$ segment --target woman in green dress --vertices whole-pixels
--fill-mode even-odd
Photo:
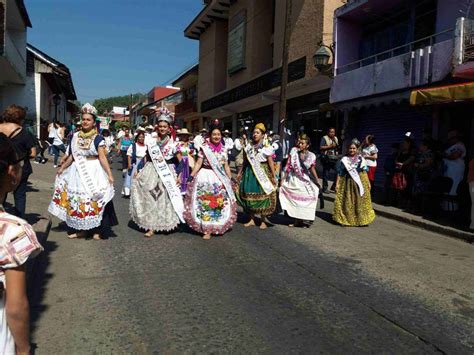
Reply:
[[[244,225],[247,227],[255,226],[255,214],[261,215],[261,222],[260,229],[267,229],[267,216],[271,215],[275,211],[276,205],[276,181],[273,160],[273,148],[269,145],[264,145],[264,138],[266,130],[264,124],[260,123],[255,126],[253,133],[253,141],[247,144],[244,150],[244,161],[243,165],[238,173],[237,180],[239,183],[236,193],[236,198],[238,202],[250,217],[250,221]]]
[[[375,218],[375,213],[372,206],[370,191],[370,184],[367,173],[368,169],[366,160],[357,152],[360,144],[357,140],[353,140],[349,145],[347,153],[336,165],[337,174],[336,189],[336,197],[334,205],[333,220],[338,223],[345,226],[365,226],[371,224]]]

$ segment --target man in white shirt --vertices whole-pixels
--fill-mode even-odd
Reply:
[[[193,141],[196,152],[198,152],[201,148],[207,135],[207,129],[203,128],[202,130],[201,128],[200,134],[199,134],[195,137]]]
[[[237,170],[239,170],[243,163],[243,150],[245,147],[247,143],[247,136],[244,129],[242,127],[239,131],[239,137],[238,137],[234,140],[235,158],[235,165]]]
[[[227,130],[224,130],[223,135],[224,135],[223,142],[224,140],[225,149],[227,150],[229,158],[231,156],[233,147],[234,147],[234,143],[230,135],[231,132]]]
[[[154,139],[152,136],[153,130],[154,132],[154,127],[152,125],[148,125],[146,128],[145,137],[145,145],[146,145]]]

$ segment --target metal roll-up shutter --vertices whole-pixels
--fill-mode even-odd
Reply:
[[[375,143],[379,151],[378,155],[375,185],[383,186],[385,177],[383,168],[385,160],[390,153],[392,143],[402,143],[405,133],[409,131],[417,144],[422,140],[424,130],[429,130],[432,125],[432,108],[428,107],[421,107],[417,108],[411,107],[406,104],[394,104],[370,108],[360,111],[356,119],[354,132],[357,138],[362,142],[366,135],[371,134],[375,135]]]

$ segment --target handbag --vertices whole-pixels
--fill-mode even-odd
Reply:
[[[406,189],[407,185],[406,175],[401,172],[396,172],[393,176],[391,186],[393,189],[402,191],[402,190]]]

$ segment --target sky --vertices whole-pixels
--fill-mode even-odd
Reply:
[[[198,55],[198,42],[184,37],[183,31],[202,8],[202,0],[24,0],[33,26],[28,29],[28,42],[70,68],[78,98],[82,103],[91,102],[95,99],[139,92],[146,93],[153,87],[168,83],[193,64],[197,63]]]

